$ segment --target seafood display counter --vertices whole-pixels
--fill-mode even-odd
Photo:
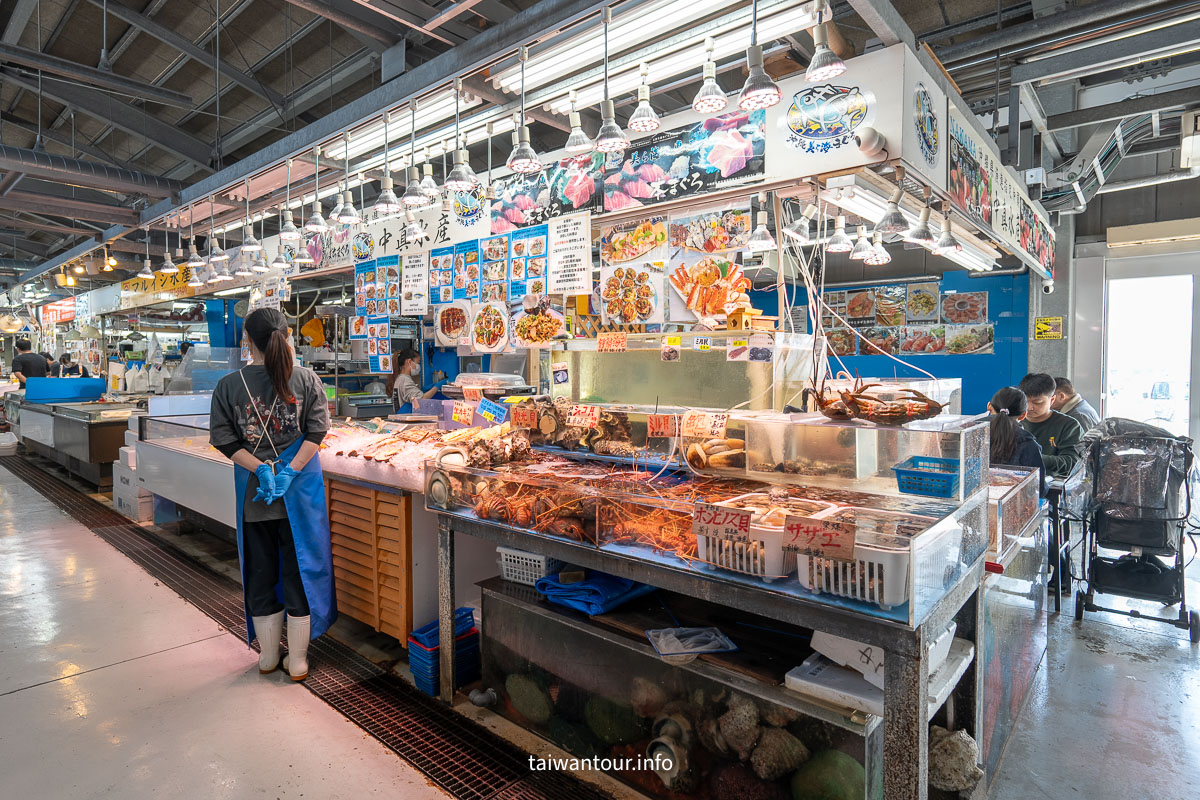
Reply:
[[[119,450],[124,444],[124,433],[128,428],[130,416],[143,412],[137,403],[95,402],[39,403],[22,402],[18,413],[19,435],[30,450],[61,465],[70,472],[100,488],[112,486],[112,464],[119,459]]]

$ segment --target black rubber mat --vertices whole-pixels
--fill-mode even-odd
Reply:
[[[566,773],[530,770],[528,754],[329,637],[321,637],[310,644],[310,674],[304,685],[313,693],[382,742],[452,796],[466,800],[602,799],[610,796]],[[151,574],[244,641],[246,629],[240,585],[194,561],[108,507],[87,496],[20,457],[0,457],[0,464]]]

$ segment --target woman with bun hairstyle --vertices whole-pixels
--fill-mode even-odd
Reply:
[[[1039,469],[1040,493],[1045,496],[1045,473],[1041,449],[1034,437],[1020,424],[1028,412],[1027,398],[1019,388],[1009,386],[999,389],[988,404],[988,410],[990,414],[990,460],[993,465],[1016,466]]]
[[[286,317],[279,310],[263,308],[250,313],[244,324],[253,363],[220,379],[213,393],[210,420],[210,444],[235,463],[235,483],[237,534],[249,643],[257,636],[260,646],[259,673],[268,674],[280,667],[281,636],[286,615],[288,654],[281,663],[293,681],[303,681],[308,675],[307,649],[309,641],[323,634],[336,617],[329,524],[318,448],[331,423],[323,383],[311,370],[296,366]]]

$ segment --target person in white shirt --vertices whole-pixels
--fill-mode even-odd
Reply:
[[[417,351],[410,348],[404,350],[397,354],[396,358],[399,368],[393,391],[395,408],[399,409],[408,404],[411,411],[411,404],[414,400],[431,398],[438,392],[439,384],[435,385],[427,391],[423,391],[417,379],[421,370],[421,359]]]

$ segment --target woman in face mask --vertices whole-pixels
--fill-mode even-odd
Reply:
[[[308,676],[307,650],[310,639],[320,636],[336,618],[329,520],[318,448],[330,425],[326,395],[320,379],[309,369],[296,366],[286,318],[276,309],[256,309],[244,320],[253,364],[221,378],[213,392],[210,419],[210,443],[234,462],[237,532],[249,642],[257,636],[260,644],[259,671],[266,674],[278,668],[285,611],[289,652],[281,664],[294,682]]]
[[[438,386],[434,385],[431,389],[423,392],[420,386],[419,379],[421,368],[420,354],[410,348],[402,351],[396,356],[396,361],[400,365],[394,388],[394,404],[399,413],[412,413],[412,401],[419,398],[424,399],[433,397],[438,391]]]

